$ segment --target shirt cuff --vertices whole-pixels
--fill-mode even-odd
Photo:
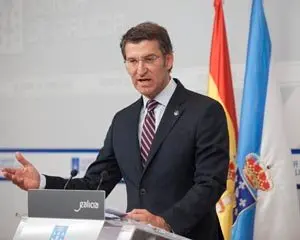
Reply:
[[[46,185],[46,177],[45,176],[40,174],[40,184],[39,189],[45,189]]]

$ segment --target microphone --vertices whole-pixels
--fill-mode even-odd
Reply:
[[[78,174],[78,170],[74,169],[72,170],[71,170],[69,179],[67,180],[66,184],[65,184],[63,189],[66,190],[69,183],[72,179],[74,177]]]
[[[101,185],[102,185],[103,180],[106,180],[108,176],[108,171],[105,170],[101,172],[100,177],[99,183],[96,190],[99,190]]]

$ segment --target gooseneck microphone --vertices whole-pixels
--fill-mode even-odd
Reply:
[[[105,170],[101,172],[100,177],[99,183],[96,190],[99,190],[102,184],[103,180],[106,180],[108,176],[108,172]]]
[[[62,189],[66,190],[69,183],[72,179],[74,177],[78,174],[78,170],[74,169],[70,172],[70,177],[69,178],[64,186],[64,188]]]

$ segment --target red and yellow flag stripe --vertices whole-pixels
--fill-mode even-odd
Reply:
[[[214,0],[215,14],[212,39],[210,62],[210,69],[208,87],[208,95],[221,103],[225,111],[227,120],[230,144],[230,162],[227,183],[227,188],[226,190],[217,204],[217,210],[222,230],[225,240],[231,240],[231,230],[233,218],[234,196],[235,167],[236,163],[235,159],[237,147],[237,122],[235,104],[231,70],[225,23],[222,0]]]

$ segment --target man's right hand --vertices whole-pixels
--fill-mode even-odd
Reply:
[[[18,168],[5,168],[1,170],[5,178],[12,181],[13,183],[22,189],[28,191],[26,190],[33,189],[38,189],[40,185],[40,175],[36,168],[28,161],[25,158],[21,153],[16,153],[16,159],[20,162],[22,166]]]

